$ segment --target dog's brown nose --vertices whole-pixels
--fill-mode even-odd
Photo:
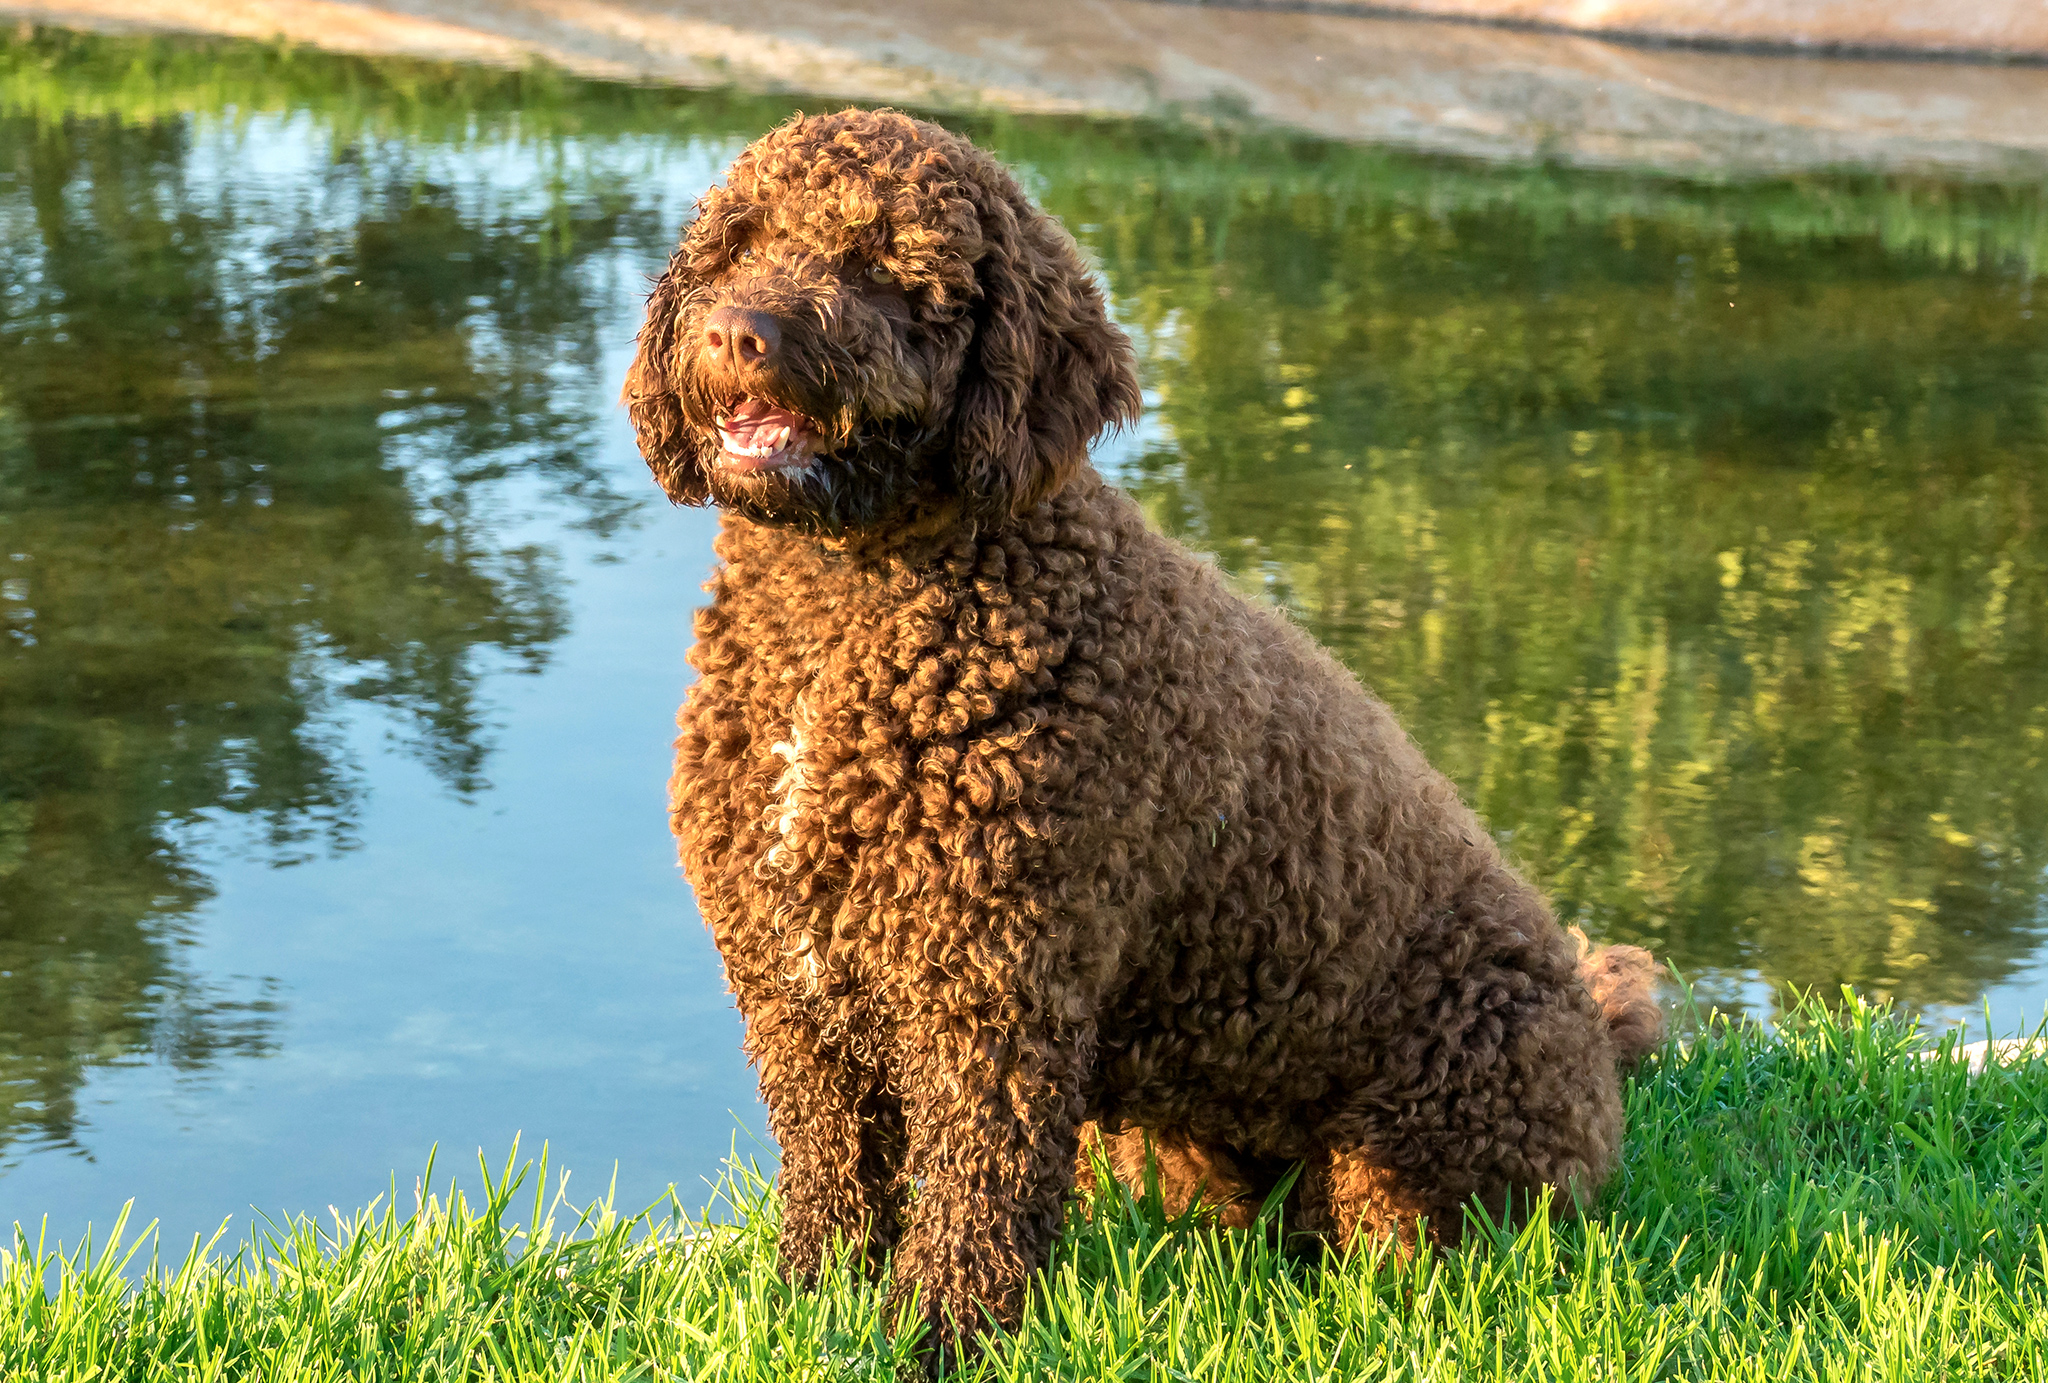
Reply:
[[[714,359],[737,366],[757,365],[766,361],[774,354],[779,344],[779,330],[773,317],[766,312],[723,305],[713,310],[704,327],[704,341]]]

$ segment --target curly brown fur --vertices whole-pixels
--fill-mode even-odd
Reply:
[[[959,137],[891,112],[794,120],[751,146],[709,195],[655,291],[625,393],[645,456],[671,497],[725,509],[711,604],[699,614],[670,798],[682,859],[727,967],[783,1157],[784,1271],[806,1281],[838,1240],[872,1266],[892,1252],[895,1296],[915,1293],[940,1342],[970,1346],[980,1328],[1013,1323],[1061,1225],[1084,1123],[1156,1130],[1188,1187],[1224,1199],[1305,1158],[1300,1214],[1330,1235],[1454,1236],[1472,1196],[1499,1210],[1548,1186],[1584,1198],[1612,1168],[1622,1131],[1617,1060],[1644,1049],[1651,1010],[1623,964],[1624,1040],[1581,974],[1576,946],[1386,709],[1298,629],[1229,592],[1214,568],[1157,534],[1086,463],[1089,439],[1139,410],[1130,352],[1072,243],[997,163]]]
[[[1259,1210],[1295,1165],[1284,1160],[1251,1158],[1242,1148],[1202,1143],[1183,1130],[1130,1127],[1110,1133],[1091,1123],[1084,1126],[1076,1180],[1087,1186],[1095,1157],[1105,1157],[1116,1177],[1136,1194],[1156,1186],[1164,1213],[1175,1218],[1200,1205],[1214,1210],[1216,1223],[1227,1228],[1250,1228]],[[1346,1212],[1377,1214],[1371,1228],[1405,1251],[1416,1245],[1416,1216],[1430,1213],[1427,1206],[1404,1207],[1396,1187],[1374,1192],[1360,1184],[1347,1195],[1333,1192],[1333,1181],[1380,1173],[1381,1169],[1342,1155],[1341,1149],[1312,1154],[1283,1206],[1282,1222],[1300,1234],[1348,1248],[1359,1226],[1345,1221]],[[1604,1017],[1618,1072],[1630,1071],[1663,1040],[1666,1017],[1656,998],[1657,965],[1648,950],[1624,944],[1595,949],[1577,927],[1567,929],[1578,955],[1578,973]],[[1458,1225],[1433,1228],[1437,1238],[1456,1239]],[[1560,1212],[1578,1203],[1567,1196],[1554,1203]],[[1504,1194],[1493,1211],[1511,1211]]]
[[[1595,949],[1577,927],[1568,930],[1581,952],[1580,974],[1606,1018],[1620,1068],[1632,1069],[1663,1040],[1665,1029],[1665,1015],[1655,996],[1659,968],[1650,952],[1638,946],[1616,945]]]

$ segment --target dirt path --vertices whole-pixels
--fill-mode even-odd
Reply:
[[[1786,56],[1623,45],[1572,34],[1412,20],[1134,0],[1042,0],[1026,8],[971,0],[912,0],[862,11],[810,0],[496,0],[490,4],[411,0],[0,0],[0,16],[87,27],[158,28],[296,40],[351,52],[412,54],[514,64],[540,58],[588,75],[699,85],[728,84],[939,107],[1142,114],[1172,110],[1238,113],[1334,137],[1501,159],[1547,156],[1570,163],[1735,173],[1845,165],[2028,177],[2048,174],[2048,66]],[[1981,46],[1983,17],[2011,11],[2007,35],[2032,35],[2048,51],[2048,7],[2037,0],[1984,0],[1974,5],[1846,0],[1736,0],[1718,7],[1728,17],[1778,14],[1892,16],[1896,36],[1913,14],[1953,13],[1949,46]],[[1442,8],[1554,11],[1597,22],[1653,8],[1649,0],[1416,0]]]
[[[1587,33],[1712,43],[1890,51],[1901,53],[1965,53],[1989,55],[2048,55],[2048,8],[2034,0],[1391,0],[1384,8],[1488,22],[1532,24]]]

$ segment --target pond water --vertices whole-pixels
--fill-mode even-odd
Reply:
[[[716,959],[673,863],[662,810],[668,737],[715,518],[658,501],[614,401],[645,290],[701,187],[795,102],[210,44],[40,34],[0,42],[0,1215],[72,1239],[131,1199],[175,1241],[249,1214],[353,1208],[424,1166],[547,1143],[578,1189],[645,1204],[673,1181],[691,1206],[733,1143],[770,1156]],[[1570,919],[1667,956],[1715,1000],[1771,1016],[1796,988],[1852,986],[1946,1020],[1987,1008],[2000,1033],[2040,1016],[2048,880],[2048,189],[1842,176],[1735,186],[1438,162],[1247,131],[992,117],[958,121],[1014,164],[1097,260],[1143,359],[1148,417],[1097,457],[1165,530],[1212,554],[1250,594],[1282,604],[1389,700]]]

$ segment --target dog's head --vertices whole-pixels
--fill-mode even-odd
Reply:
[[[945,129],[892,112],[851,111],[790,121],[749,146],[708,194],[652,294],[624,392],[641,450],[662,487],[677,503],[714,503],[754,519],[834,532],[883,525],[916,505],[955,502],[979,522],[1024,513],[1055,493],[1084,466],[1088,443],[1107,426],[1135,419],[1141,405],[1130,351],[1072,241],[993,158]]]

